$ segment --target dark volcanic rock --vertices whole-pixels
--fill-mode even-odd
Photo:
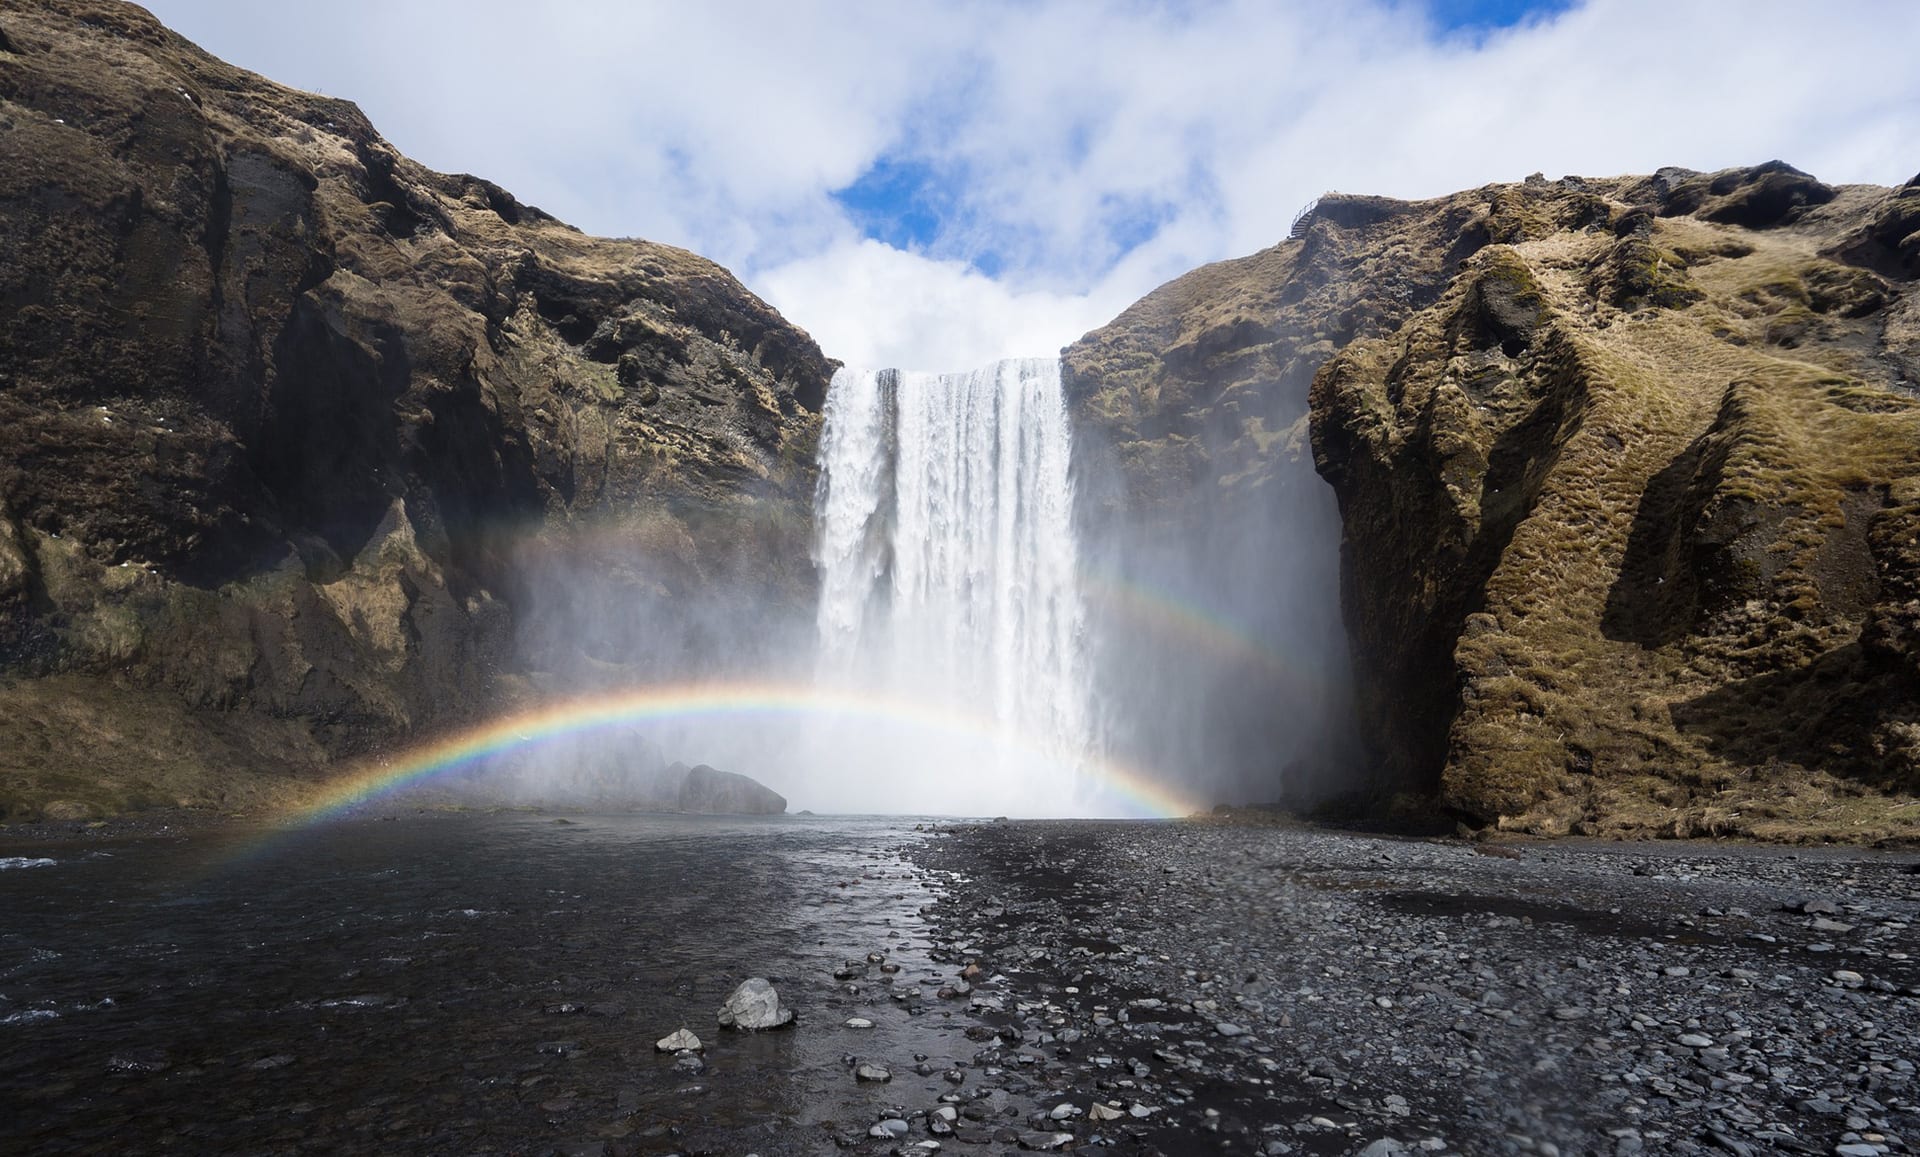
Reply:
[[[1028,822],[952,828],[911,853],[944,887],[927,915],[935,960],[985,965],[979,998],[953,1016],[981,1029],[957,1115],[959,1141],[977,1140],[993,1122],[1019,1120],[1019,1140],[1071,1129],[1074,1147],[1116,1153],[1261,1152],[1274,1154],[1819,1153],[1910,1149],[1920,1120],[1912,1055],[1920,1039],[1920,970],[1907,950],[1920,903],[1907,857],[1852,849],[1797,852],[1724,844],[1627,845],[1577,841],[1533,844],[1524,860],[1479,856],[1463,841],[1380,840],[1295,826]],[[1854,928],[1829,934],[1799,910],[1809,892],[1829,897]]]
[[[668,768],[668,777],[678,779],[677,811],[707,814],[784,814],[786,807],[786,799],[747,776],[719,770],[703,764],[689,768],[677,763]]]
[[[804,546],[817,413],[831,368],[811,341],[714,264],[666,245],[588,238],[478,177],[433,173],[397,154],[349,102],[284,88],[210,58],[129,4],[63,0],[8,6],[0,80],[0,722],[1,813],[31,814],[56,791],[86,796],[107,809],[157,802],[245,803],[264,788],[233,768],[308,769],[546,691],[564,691],[582,669],[609,683],[670,665],[701,640],[648,627],[644,611],[669,606],[690,623],[706,600],[736,596],[802,617],[812,589]],[[58,785],[75,764],[98,769],[90,781]]]
[[[1920,437],[1920,295],[1914,291],[1920,212],[1916,188],[1831,187],[1778,162],[1708,174],[1670,168],[1650,177],[1495,185],[1420,204],[1330,196],[1278,247],[1175,280],[1066,352],[1080,422],[1110,445],[1122,492],[1107,498],[1139,511],[1210,482],[1174,522],[1298,480],[1295,422],[1310,428],[1314,461],[1338,498],[1342,536],[1340,581],[1363,735],[1383,788],[1430,792],[1470,819],[1543,832],[1822,834],[1861,840],[1913,829],[1913,808],[1887,808],[1880,794],[1920,791],[1914,532]]]

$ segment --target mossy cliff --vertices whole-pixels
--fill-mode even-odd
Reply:
[[[805,541],[818,413],[831,368],[814,343],[714,264],[666,245],[586,237],[480,178],[433,173],[399,155],[349,102],[284,88],[210,58],[129,4],[64,0],[7,5],[0,39],[0,815],[102,811],[150,803],[247,803],[324,772],[329,764],[580,678],[620,679],[608,662],[678,664],[711,641],[597,618],[612,608],[659,607],[692,624],[717,590],[804,618],[812,586]]]
[[[1329,195],[1276,248],[1180,278],[1068,351],[1080,414],[1110,440],[1137,505],[1208,475],[1222,491],[1249,488],[1288,468],[1274,436],[1307,406],[1314,461],[1340,503],[1342,595],[1365,739],[1381,788],[1427,794],[1472,821],[1537,832],[1737,833],[1858,838],[1920,831],[1920,229],[1920,188],[1832,187],[1778,163],[1712,174],[1670,169],[1648,178],[1530,180],[1418,203]]]

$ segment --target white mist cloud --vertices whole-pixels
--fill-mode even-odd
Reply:
[[[943,369],[1056,348],[1185,268],[1273,244],[1305,201],[1329,189],[1420,198],[1542,171],[1604,176],[1677,164],[1704,169],[1783,158],[1829,181],[1899,183],[1920,169],[1920,74],[1910,56],[1920,37],[1920,5],[1898,0],[1817,6],[1773,0],[1733,4],[1600,0],[1493,35],[1438,35],[1415,0],[1336,5],[1235,0],[1180,5],[716,3],[685,5],[580,2],[537,9],[501,0],[261,5],[247,0],[154,0],[156,14],[216,54],[285,82],[356,99],[397,146],[434,167],[481,173],[585,229],[681,244],[724,262],[844,360]],[[945,181],[937,231],[909,249],[872,241],[833,195],[884,157]]]
[[[1019,287],[991,279],[957,260],[938,260],[870,240],[849,239],[805,258],[771,268],[758,277],[758,289],[779,309],[802,322],[824,349],[852,365],[932,370],[979,364],[1004,357],[1053,355],[1070,338],[1098,326],[1130,302],[1108,293],[1071,294]]]

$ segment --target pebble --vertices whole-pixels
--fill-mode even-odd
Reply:
[[[1618,850],[1543,843],[1519,863],[1473,856],[1446,842],[1396,841],[1387,860],[1378,841],[1321,831],[1173,825],[1086,829],[1040,822],[960,828],[914,854],[948,890],[929,910],[933,963],[973,973],[970,1000],[934,1007],[972,1051],[964,1090],[949,1084],[955,1119],[926,1118],[991,1148],[1120,1145],[1147,1121],[1210,1152],[1695,1154],[1829,1151],[1913,1135],[1920,1006],[1900,993],[1920,984],[1920,968],[1894,957],[1920,910],[1866,871],[1831,914],[1799,912],[1818,886],[1838,887],[1848,865],[1844,851],[1796,861],[1772,851],[1683,844],[1649,857],[1660,870],[1636,876]],[[1812,967],[1808,930],[1840,942],[1842,970]],[[1051,1125],[1085,1120],[1078,1139],[1056,1142]],[[936,970],[921,993],[952,987]]]

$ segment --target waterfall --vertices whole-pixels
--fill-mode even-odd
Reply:
[[[1056,359],[1023,359],[955,375],[840,369],[830,385],[819,452],[815,560],[820,575],[818,678],[828,686],[912,701],[941,718],[965,722],[946,730],[838,731],[833,741],[862,797],[899,807],[901,790],[910,792],[904,810],[1061,814],[1075,811],[1079,772],[1093,742],[1069,466],[1070,430]]]

